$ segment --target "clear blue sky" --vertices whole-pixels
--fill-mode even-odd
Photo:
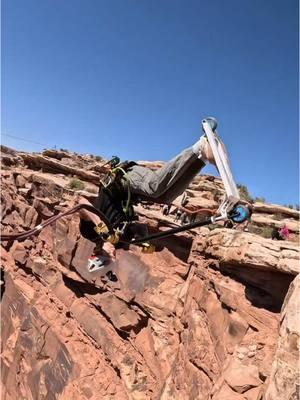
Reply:
[[[228,147],[236,180],[247,185],[253,196],[264,196],[269,202],[294,203],[298,202],[298,0],[292,0],[34,0],[2,0],[2,133],[23,137],[50,146],[56,146],[84,153],[93,153],[109,157],[116,154],[125,159],[167,160],[182,149],[191,145],[200,136],[200,120],[207,115],[216,116],[219,121],[219,132]],[[18,141],[3,135],[1,143],[26,150],[39,150],[44,146]],[[206,167],[204,172],[213,173],[212,167]]]

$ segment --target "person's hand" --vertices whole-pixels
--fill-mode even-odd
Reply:
[[[109,242],[104,242],[103,247],[102,246],[103,255],[108,256],[114,261],[115,261],[116,257],[116,250],[114,246],[114,245]]]

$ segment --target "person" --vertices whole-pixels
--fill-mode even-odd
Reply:
[[[274,229],[272,231],[271,236],[272,240],[288,240],[289,236],[289,231],[286,225],[286,224],[283,223],[281,226],[282,227],[274,227]]]
[[[274,240],[283,240],[281,236],[280,237],[279,228],[275,227],[274,227],[271,233],[271,239]]]
[[[182,194],[194,178],[203,168],[208,163],[216,165],[212,151],[206,136],[202,135],[195,144],[183,151],[161,167],[154,171],[149,168],[131,162],[129,167],[126,172],[126,177],[122,177],[120,181],[119,190],[116,196],[126,196],[126,192],[130,190],[131,195],[144,201],[150,201],[156,203],[160,203],[171,204],[178,196]],[[84,209],[80,210],[80,229],[82,236],[93,241],[97,239],[97,235],[94,228],[101,224],[101,219],[96,215]],[[206,119],[214,131],[217,126],[217,121],[211,117]],[[101,196],[101,188],[98,197],[93,205],[100,210]],[[91,204],[88,200],[81,198],[80,204]],[[103,249],[105,253],[105,247]]]
[[[289,239],[289,235],[290,233],[288,228],[284,222],[279,231],[279,233],[283,240],[287,240]]]

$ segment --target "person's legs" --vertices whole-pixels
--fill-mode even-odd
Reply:
[[[166,190],[158,197],[157,197],[155,201],[168,204],[173,202],[176,198],[182,194],[192,181],[195,176],[199,173],[205,164],[201,159],[197,159],[190,165],[188,171],[182,174],[174,184],[168,186]]]
[[[162,202],[170,203],[187,188],[191,181],[200,171],[207,162],[216,165],[213,152],[205,133],[199,139],[192,147],[185,150],[162,167],[156,171],[151,171],[150,169],[136,165],[128,173],[128,178],[132,192],[143,197],[155,202]],[[208,123],[213,131],[217,134],[217,120],[210,116],[201,122]],[[223,148],[225,155],[227,155],[226,148],[218,136],[218,140]],[[201,129],[205,132],[203,124]]]
[[[179,195],[183,192],[195,176],[204,167],[205,162],[194,153],[193,148],[190,148],[185,150],[162,167],[155,171],[149,169],[138,165],[132,167],[130,171],[127,174],[132,193],[142,196],[153,201],[160,201],[163,196],[164,198],[164,202],[171,202]],[[162,195],[168,193],[167,197]]]

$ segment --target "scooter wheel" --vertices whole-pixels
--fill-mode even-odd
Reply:
[[[218,123],[216,119],[217,118],[212,117],[208,117],[202,120],[202,124],[206,122],[209,124],[213,132],[217,129]]]
[[[242,223],[249,219],[250,217],[250,212],[248,207],[240,204],[234,207],[231,214],[232,216],[229,218],[235,223]]]

